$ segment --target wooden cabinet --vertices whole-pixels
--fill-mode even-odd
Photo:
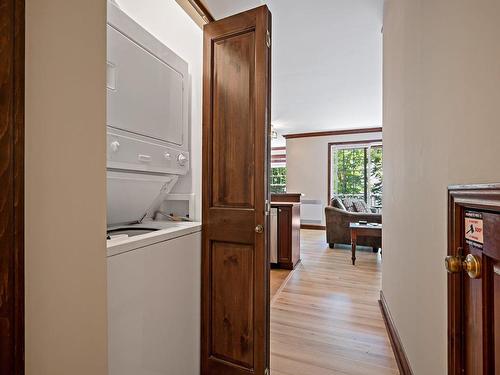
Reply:
[[[277,216],[277,264],[278,268],[293,269],[300,260],[300,203],[294,202],[274,202],[270,205],[278,210]]]
[[[271,196],[271,201],[274,202],[289,202],[287,203],[294,202],[300,202],[301,200],[301,193],[272,193]]]

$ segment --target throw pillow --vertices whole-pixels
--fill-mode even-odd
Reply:
[[[347,211],[352,212],[356,212],[354,206],[353,200],[350,198],[344,198],[343,197],[342,202],[345,207]]]
[[[353,201],[353,202],[356,212],[363,213],[370,213],[370,210],[368,206],[365,201],[358,199],[356,200]]]
[[[330,204],[331,206],[339,209],[346,210],[346,208],[340,199],[341,198],[335,197],[334,196],[331,200]]]

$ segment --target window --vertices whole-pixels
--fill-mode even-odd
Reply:
[[[272,166],[271,171],[271,178],[270,189],[271,193],[285,193],[286,191],[286,167],[284,166]]]
[[[271,165],[270,188],[270,193],[286,193],[286,176],[287,172],[286,165],[286,147],[282,146],[272,147],[271,152]]]
[[[341,198],[347,197],[363,199],[370,207],[380,211],[382,207],[383,171],[382,167],[383,155],[382,143],[377,143],[355,144],[337,144],[333,143],[329,145],[330,169],[329,194],[330,198],[335,195]]]

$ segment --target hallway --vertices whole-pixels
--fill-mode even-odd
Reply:
[[[325,241],[325,232],[317,230],[301,230],[302,263],[298,266],[285,285],[278,293],[271,306],[271,374],[276,375],[376,375],[399,374],[378,304],[379,293],[381,284],[381,261],[380,254],[376,255],[369,251],[358,251],[356,266],[351,265],[350,248],[330,249]]]

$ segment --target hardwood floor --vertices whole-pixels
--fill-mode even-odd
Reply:
[[[291,270],[281,269],[271,269],[270,280],[270,299],[272,302],[274,298],[278,292],[279,292],[286,282],[291,275],[290,275],[292,271]]]
[[[339,249],[330,249],[325,241],[325,232],[316,230],[301,230],[301,250],[302,260],[285,285],[277,294],[271,306],[271,375],[382,375],[399,373],[397,367],[378,304],[379,292],[381,284],[381,255],[372,253],[371,249],[357,251],[357,265],[352,267],[350,247],[346,246]]]

